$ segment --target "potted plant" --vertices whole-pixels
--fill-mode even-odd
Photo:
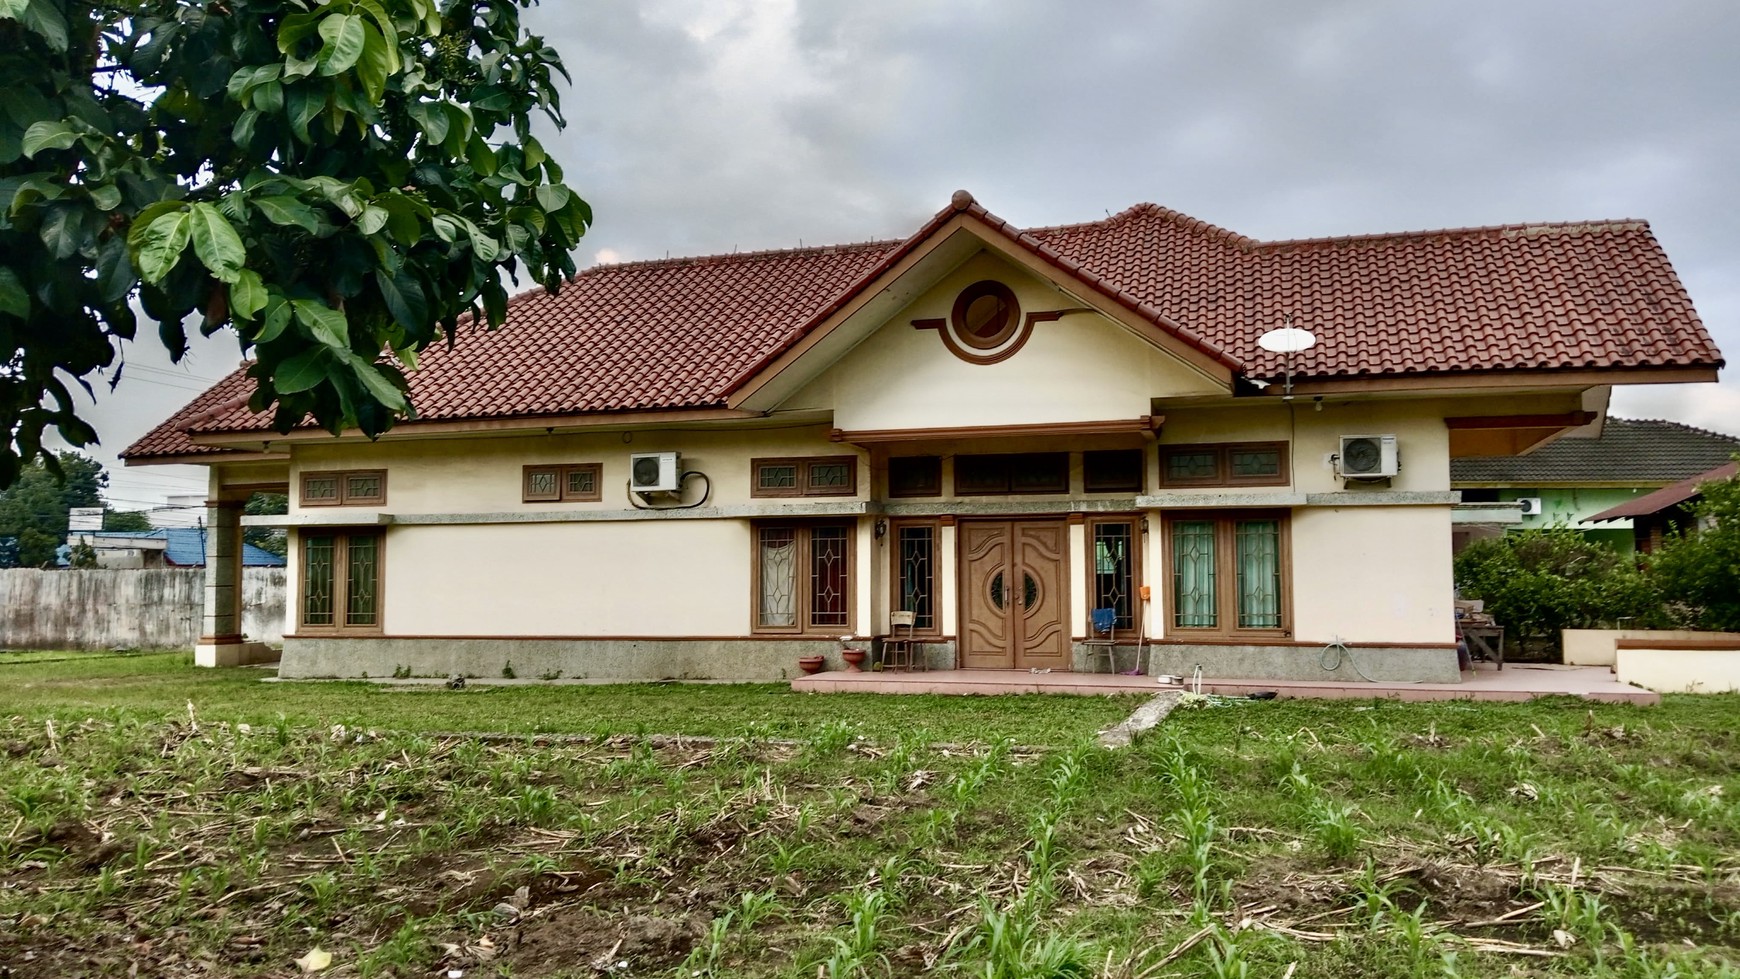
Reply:
[[[825,664],[825,657],[820,654],[811,654],[799,657],[797,662],[800,669],[805,675],[812,675],[821,672]]]
[[[867,656],[867,650],[861,647],[856,647],[851,645],[854,639],[852,635],[848,634],[840,637],[842,647],[841,656],[847,665],[846,672],[862,672],[860,666]]]

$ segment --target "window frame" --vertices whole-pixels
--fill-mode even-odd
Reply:
[[[1248,442],[1166,444],[1159,447],[1158,471],[1161,486],[1167,488],[1253,486],[1284,486],[1290,484],[1289,447],[1287,441],[1252,441]],[[1231,469],[1231,456],[1234,452],[1276,450],[1278,459],[1277,474],[1254,477],[1235,476]],[[1182,479],[1168,476],[1168,457],[1187,454],[1206,453],[1213,455],[1215,462],[1215,473],[1212,477]]]
[[[912,628],[912,636],[922,638],[941,638],[943,613],[941,589],[942,578],[939,567],[942,548],[941,539],[943,522],[940,517],[925,518],[904,518],[890,521],[887,539],[892,542],[889,550],[889,612],[900,611],[903,561],[900,531],[921,527],[930,529],[930,584],[931,624],[923,627],[915,622]]]
[[[602,463],[593,462],[568,464],[530,464],[522,466],[522,503],[573,502],[602,502]],[[531,490],[531,480],[534,472],[550,472],[554,474],[556,490],[554,496],[534,496]],[[590,471],[593,477],[593,491],[589,494],[569,493],[570,473]]]
[[[969,453],[956,455],[953,470],[953,490],[956,497],[1068,495],[1070,491],[1070,452],[1023,452],[1019,453]],[[1039,460],[1061,460],[1061,471],[1055,475],[1061,475],[1061,482],[1038,488],[1016,488],[1016,472],[1021,460]],[[962,484],[963,469],[971,469],[974,463],[969,462],[963,467],[963,460],[993,459],[1002,460],[1003,489],[964,488]]]
[[[750,462],[750,498],[833,497],[849,497],[857,495],[858,457],[851,455],[830,456],[770,457],[752,458]],[[812,488],[810,484],[812,468],[821,465],[845,465],[848,481],[845,487],[825,487],[819,490]],[[795,466],[794,483],[792,487],[762,487],[761,482],[761,471],[765,467],[786,465]]]
[[[317,470],[300,472],[298,483],[298,506],[305,507],[348,506],[385,506],[387,499],[387,481],[388,471],[384,469],[355,469],[351,470]],[[337,485],[335,498],[328,500],[311,500],[308,496],[307,487],[310,479],[333,477]],[[350,479],[359,476],[371,476],[379,478],[380,492],[378,496],[352,497],[349,491]]]
[[[1100,526],[1123,524],[1130,526],[1130,586],[1131,626],[1114,628],[1110,637],[1116,641],[1135,641],[1140,638],[1143,625],[1143,615],[1140,589],[1144,581],[1144,518],[1141,514],[1092,515],[1084,521],[1086,550],[1084,573],[1086,578],[1083,593],[1087,599],[1089,616],[1098,603],[1096,533]],[[1090,621],[1088,638],[1095,638]]]
[[[857,521],[853,519],[817,519],[813,520],[756,520],[751,522],[750,555],[751,568],[749,614],[751,635],[834,638],[855,632],[857,573]],[[794,624],[790,626],[768,626],[761,623],[762,570],[761,549],[762,532],[768,530],[793,530],[796,552],[793,562],[793,574],[805,579],[802,589],[793,581],[794,609]],[[813,554],[813,534],[817,529],[843,528],[845,545],[844,624],[813,625],[814,593],[809,577]]]
[[[301,528],[298,534],[296,587],[289,599],[295,603],[296,634],[317,635],[378,635],[384,633],[385,559],[385,529],[376,527]],[[307,620],[306,594],[309,566],[307,551],[310,538],[330,536],[333,540],[333,575],[332,622],[328,624],[310,624]],[[361,538],[373,538],[376,547],[374,592],[375,622],[367,625],[348,624],[350,584],[349,553],[352,541]]]
[[[935,455],[890,457],[888,464],[888,497],[893,498],[935,498],[943,496],[942,457]],[[916,491],[902,491],[895,488],[894,469],[897,464],[922,465],[929,470],[930,481]]]
[[[1289,510],[1229,508],[1209,510],[1169,510],[1165,512],[1162,527],[1163,595],[1165,602],[1163,616],[1163,634],[1169,639],[1239,640],[1288,639],[1292,637],[1294,583],[1291,550],[1291,514]],[[1238,522],[1246,520],[1272,520],[1278,523],[1277,551],[1280,623],[1279,627],[1239,628],[1238,623],[1236,529]],[[1217,625],[1210,627],[1177,625],[1174,526],[1181,522],[1209,522],[1214,524]],[[1232,582],[1224,588],[1220,582]]]

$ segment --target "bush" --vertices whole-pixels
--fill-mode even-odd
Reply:
[[[1587,541],[1580,533],[1567,527],[1518,533],[1472,543],[1455,560],[1455,577],[1463,598],[1484,600],[1486,613],[1519,636],[1545,635],[1557,642],[1559,630],[1566,628],[1611,627],[1622,622],[1639,628],[1659,624],[1663,618],[1661,596],[1652,578],[1609,547]]]
[[[1703,485],[1703,499],[1691,507],[1702,529],[1689,534],[1668,536],[1649,564],[1650,570],[1678,624],[1711,630],[1740,631],[1740,475]]]

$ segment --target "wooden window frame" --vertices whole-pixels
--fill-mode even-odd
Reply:
[[[928,527],[931,531],[931,572],[930,595],[932,624],[927,627],[913,625],[912,633],[913,637],[934,639],[941,637],[943,612],[940,589],[942,578],[940,571],[942,523],[941,518],[908,518],[890,521],[888,537],[889,542],[889,611],[900,611],[901,562],[900,531],[916,527]]]
[[[1141,448],[1131,449],[1087,450],[1082,453],[1083,493],[1115,493],[1140,494],[1145,491],[1148,456]],[[1092,477],[1090,460],[1097,457],[1104,458],[1113,455],[1133,456],[1137,459],[1136,475],[1136,484],[1132,487],[1120,485],[1108,486],[1102,481],[1098,486]]]
[[[1251,641],[1288,639],[1292,638],[1294,580],[1291,547],[1291,511],[1272,509],[1167,510],[1162,525],[1162,556],[1163,634],[1170,640]],[[1280,628],[1238,628],[1235,525],[1242,520],[1274,520],[1278,522],[1277,558],[1280,568]],[[1174,591],[1174,525],[1179,522],[1211,522],[1215,524],[1216,574],[1217,585],[1216,608],[1218,623],[1215,627],[1179,626],[1175,624],[1176,598]],[[1222,587],[1220,582],[1231,582],[1230,586]]]
[[[892,457],[889,461],[888,494],[889,498],[934,498],[943,496],[941,456],[910,456]],[[917,491],[900,491],[896,489],[894,477],[894,468],[897,463],[926,464],[933,480]]]
[[[857,573],[857,521],[848,519],[788,520],[757,520],[751,522],[751,563],[749,615],[751,635],[811,636],[837,639],[844,634],[855,633]],[[792,573],[805,579],[802,583],[794,581],[794,624],[790,626],[767,626],[760,623],[760,601],[762,590],[761,531],[771,529],[793,530],[796,550]],[[845,530],[845,624],[817,626],[811,623],[814,610],[814,593],[807,579],[813,555],[812,534],[816,529],[839,528]]]
[[[387,498],[387,469],[357,469],[345,470],[303,471],[300,475],[298,486],[298,504],[303,507],[344,506],[385,506]],[[307,485],[310,478],[333,478],[337,484],[337,495],[332,500],[309,500],[307,493]],[[375,476],[380,480],[380,495],[373,497],[352,497],[349,492],[349,480],[357,476]]]
[[[848,497],[857,495],[857,479],[858,457],[849,455],[839,456],[773,457],[750,459],[750,498]],[[811,468],[820,465],[845,465],[848,481],[845,487],[828,487],[817,490],[810,486]],[[767,488],[761,486],[760,474],[763,467],[789,465],[795,467],[794,486],[787,488]]]
[[[1144,541],[1143,516],[1138,514],[1091,516],[1084,521],[1086,547],[1084,592],[1090,614],[1097,601],[1096,579],[1097,575],[1095,542],[1097,530],[1100,526],[1122,524],[1130,526],[1131,566],[1131,601],[1132,623],[1128,628],[1114,628],[1111,638],[1120,641],[1137,641],[1140,637],[1144,616],[1140,591],[1145,580],[1143,560],[1145,550]],[[1092,630],[1090,621],[1090,639]]]
[[[290,599],[294,603],[297,634],[314,635],[376,635],[384,633],[384,605],[386,570],[385,551],[386,534],[383,528],[350,527],[332,528],[303,528],[299,533],[297,544],[297,584]],[[347,625],[349,590],[349,550],[352,539],[373,538],[376,543],[375,623],[368,625]],[[331,624],[308,624],[305,603],[308,571],[307,546],[310,537],[328,537],[334,538],[333,561],[333,620]]]
[[[531,503],[564,502],[602,502],[602,463],[585,463],[580,464],[548,464],[528,465],[522,466],[522,502]],[[556,490],[553,496],[534,496],[531,491],[531,478],[536,471],[554,473]],[[569,489],[569,474],[588,471],[592,474],[594,490],[590,493],[571,493]]]
[[[1025,452],[1021,453],[976,453],[956,455],[954,470],[954,492],[956,496],[1022,496],[1067,495],[1070,491],[1069,480],[1069,452]],[[1015,488],[1015,476],[1018,460],[1055,459],[1062,457],[1062,482],[1060,486],[1037,488]],[[977,459],[1004,459],[1004,488],[991,490],[962,488],[962,461]]]
[[[1289,484],[1289,447],[1286,441],[1179,444],[1162,445],[1159,449],[1159,479],[1161,487],[1174,488],[1249,486],[1284,486]],[[1275,450],[1278,456],[1277,474],[1257,477],[1239,477],[1231,473],[1231,456],[1233,452]],[[1211,477],[1192,479],[1169,478],[1167,460],[1173,455],[1207,453],[1215,458],[1215,474]]]

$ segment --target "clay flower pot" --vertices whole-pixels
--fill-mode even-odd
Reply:
[[[805,675],[812,675],[821,672],[825,663],[825,657],[818,654],[812,655],[800,656],[797,661],[800,669]]]
[[[867,655],[867,650],[860,648],[847,648],[842,650],[842,657],[847,665],[847,672],[862,672],[860,665],[865,659]]]

